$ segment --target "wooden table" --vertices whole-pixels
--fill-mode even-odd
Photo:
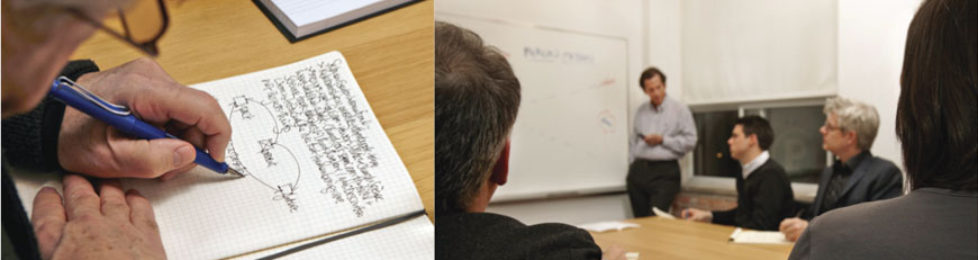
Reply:
[[[337,49],[343,54],[377,117],[407,168],[420,194],[429,218],[434,217],[434,152],[433,71],[434,64],[433,1],[420,2],[316,36],[291,44],[250,0],[207,0],[203,1],[167,1],[171,22],[168,30],[159,43],[160,55],[155,59],[177,81],[187,85],[219,79],[288,64]],[[98,32],[81,45],[71,59],[93,59],[103,70],[115,67],[144,55],[129,45],[106,34]]]
[[[617,232],[613,231],[602,233],[591,233],[596,242],[603,248],[613,245],[621,246],[628,252],[639,252],[639,259],[721,259],[725,260],[746,259],[787,259],[793,245],[739,244],[728,242],[728,238],[736,227],[680,220],[673,220],[655,217],[626,220],[626,222],[638,223],[641,227]]]

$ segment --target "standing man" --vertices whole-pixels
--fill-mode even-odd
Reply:
[[[652,216],[652,206],[668,211],[680,188],[680,168],[677,160],[696,147],[697,134],[692,115],[687,106],[673,99],[666,97],[666,77],[658,68],[650,67],[643,72],[639,80],[640,86],[650,100],[639,107],[634,116],[634,131],[630,143],[630,156],[632,160],[627,177],[627,189],[634,217]]]
[[[860,203],[896,197],[902,195],[902,174],[895,164],[890,161],[872,155],[870,150],[878,130],[879,116],[874,107],[864,103],[844,98],[832,98],[827,100],[824,110],[826,121],[819,130],[823,137],[823,149],[829,151],[837,158],[832,166],[823,170],[815,200],[810,209],[800,218],[792,218],[784,220],[779,227],[788,240],[795,241],[807,227],[811,219],[831,210]]]
[[[737,199],[738,206],[731,210],[713,212],[691,208],[683,211],[682,217],[691,220],[744,227],[759,230],[777,230],[782,219],[790,217],[794,209],[793,191],[784,169],[781,165],[771,158],[768,151],[774,140],[774,133],[768,121],[758,116],[748,116],[737,120],[728,142],[731,156],[742,164],[741,175],[736,177]]]

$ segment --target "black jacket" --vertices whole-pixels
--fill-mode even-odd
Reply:
[[[713,223],[738,226],[758,230],[778,230],[781,221],[785,218],[792,217],[794,213],[794,208],[793,192],[786,174],[782,166],[771,158],[748,176],[746,180],[739,173],[736,179],[737,197],[738,207],[727,211],[713,211]]]
[[[64,112],[65,105],[48,97],[30,112],[2,120],[2,149],[3,153],[2,178],[2,208],[3,258],[40,259],[36,239],[31,222],[28,218],[12,179],[8,174],[8,165],[15,167],[37,171],[48,171],[60,169],[57,158],[57,140]],[[98,67],[91,60],[71,61],[60,74],[74,80],[86,73],[98,71]],[[13,249],[11,253],[8,249]]]
[[[867,150],[851,160],[859,160],[855,165],[843,191],[832,209],[840,208],[869,201],[879,200],[897,197],[902,194],[903,177],[900,170],[890,161],[874,156]],[[817,194],[813,204],[803,217],[809,220],[824,213],[820,211],[825,195],[825,190],[833,173],[832,167],[828,167],[822,171]]]
[[[594,242],[590,234],[583,230],[575,227],[563,224],[550,223],[528,226],[515,219],[501,215],[489,213],[459,213],[445,216],[440,215],[436,217],[435,253],[437,259],[492,259],[496,260],[517,259],[602,259],[601,250]]]

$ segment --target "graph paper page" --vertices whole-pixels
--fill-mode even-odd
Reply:
[[[342,55],[335,51],[284,66],[191,86],[213,95],[223,110],[232,125],[232,138],[227,151],[227,164],[245,174],[244,179],[223,176],[199,167],[165,183],[155,180],[125,180],[124,186],[138,190],[152,202],[168,257],[175,259],[212,259],[239,255],[329,233],[424,208],[409,174],[376,118]]]

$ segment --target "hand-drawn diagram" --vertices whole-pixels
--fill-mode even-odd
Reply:
[[[276,193],[274,199],[284,201],[293,212],[299,209],[295,197],[301,170],[298,161],[294,154],[289,148],[278,143],[279,135],[282,133],[275,117],[267,106],[256,100],[243,96],[238,96],[233,99],[228,117],[232,124],[232,129],[241,129],[232,133],[232,141],[229,145],[228,151],[230,166],[253,178]],[[273,122],[271,126],[259,127],[268,122]]]
[[[265,97],[236,96],[230,103],[229,119],[233,128],[231,144],[228,149],[228,161],[231,167],[256,180],[274,192],[273,199],[284,201],[293,212],[298,210],[297,192],[310,190],[303,187],[320,185],[319,194],[329,198],[336,204],[348,204],[355,216],[362,217],[367,207],[383,199],[383,186],[372,171],[379,166],[378,158],[368,141],[365,131],[369,130],[372,112],[357,100],[364,100],[356,95],[359,90],[350,86],[337,70],[343,68],[340,59],[303,68],[288,76],[261,80]],[[300,160],[312,161],[320,174],[318,183],[303,183],[303,170],[300,166]],[[300,141],[283,141],[287,138]]]

